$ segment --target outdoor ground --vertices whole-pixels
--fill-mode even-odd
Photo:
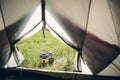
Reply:
[[[40,31],[31,37],[25,40],[18,43],[17,45],[24,56],[25,60],[23,61],[22,66],[29,68],[33,68],[46,69],[52,70],[67,71],[73,71],[74,59],[76,51],[69,47],[65,45],[61,42],[52,36],[49,32],[50,31],[45,30],[45,38],[43,38],[43,36],[42,31]],[[54,53],[53,54],[54,61],[53,64],[49,65],[48,62],[48,58],[46,59],[41,59],[40,56],[41,53],[48,53],[50,52]],[[45,60],[45,67],[43,64],[41,67],[41,63]]]

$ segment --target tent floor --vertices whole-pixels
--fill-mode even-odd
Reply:
[[[0,80],[120,80],[120,77],[116,77],[104,76],[99,76],[93,75],[81,74],[78,72],[70,72],[60,71],[56,71],[40,70],[36,70],[25,68],[15,68],[13,69],[0,69]]]

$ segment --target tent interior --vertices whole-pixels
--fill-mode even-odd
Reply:
[[[39,79],[46,80],[87,80],[85,79],[92,80],[119,80],[120,78],[120,14],[120,0],[0,0],[0,40],[0,74],[1,74],[0,78],[4,80],[41,80]],[[30,37],[42,29],[44,33],[45,28],[49,30],[51,34],[59,40],[63,42],[63,43],[76,50],[77,54],[75,60],[76,58],[76,68],[75,68],[77,72],[72,72],[41,70],[37,70],[19,67],[18,66],[22,63],[23,59],[22,55],[18,50],[16,46],[16,44],[20,41],[21,41]],[[81,63],[81,59],[86,62],[86,65],[91,72],[93,74],[83,73],[78,71],[80,71]]]

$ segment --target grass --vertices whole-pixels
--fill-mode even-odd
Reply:
[[[67,71],[72,71],[73,69],[74,62],[75,52],[76,54],[75,50],[74,50],[71,48],[65,45],[52,36],[49,32],[50,31],[45,30],[45,38],[43,38],[43,36],[42,31],[40,31],[33,36],[25,40],[18,43],[17,45],[19,48],[19,49],[22,53],[25,59],[22,64],[22,66],[29,68],[33,68],[46,69],[52,70]],[[52,52],[53,54],[54,59],[54,63],[51,65],[49,65],[47,64],[46,67],[40,67],[40,63],[44,60],[40,58],[39,56],[41,52]],[[46,63],[47,61],[47,59],[45,59]]]

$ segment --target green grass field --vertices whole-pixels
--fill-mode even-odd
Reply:
[[[74,50],[71,48],[65,45],[61,42],[55,38],[46,30],[45,31],[45,38],[43,38],[43,36],[42,31],[40,31],[31,37],[25,40],[18,43],[17,45],[19,48],[19,49],[22,53],[25,59],[22,64],[23,67],[32,68],[47,69],[52,70],[67,71],[72,71],[73,69],[74,62],[75,52],[76,54],[75,50]],[[39,54],[43,52],[52,52],[53,54],[54,59],[54,63],[52,65],[48,65],[47,62],[49,60],[45,59],[46,63],[46,66],[44,67],[40,67],[40,63],[44,60],[42,59],[41,59],[39,55],[41,55]]]

